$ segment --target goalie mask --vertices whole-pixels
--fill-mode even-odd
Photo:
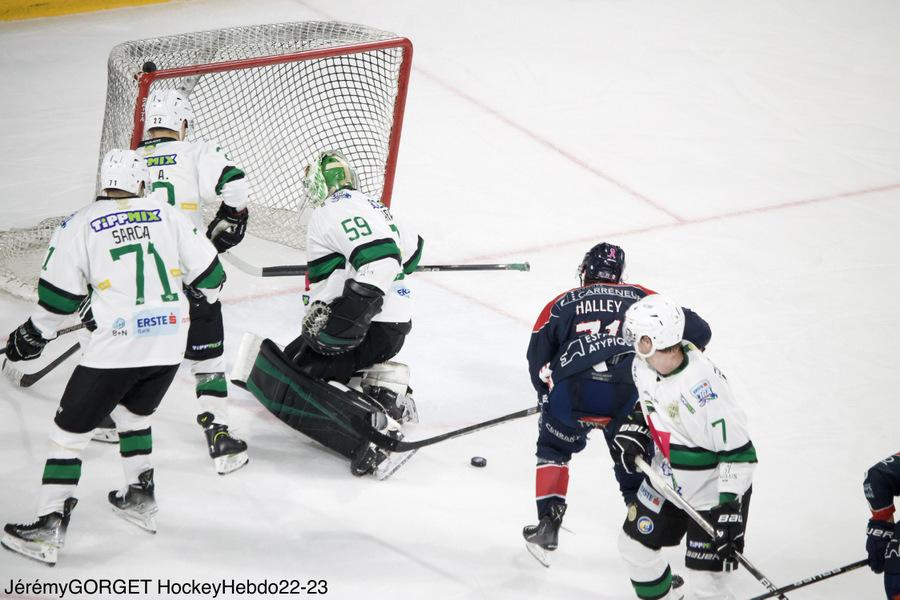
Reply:
[[[150,129],[157,128],[165,128],[181,133],[183,123],[190,123],[194,117],[189,100],[184,93],[177,89],[156,90],[147,97],[144,112],[144,135],[148,137]]]
[[[143,195],[149,184],[150,174],[145,161],[133,150],[112,149],[105,155],[100,170],[100,190],[117,189],[139,196]]]
[[[578,271],[582,286],[600,282],[617,283],[621,281],[625,266],[625,254],[621,247],[604,242],[596,245],[587,252],[584,257]]]
[[[339,151],[329,150],[319,154],[314,163],[307,166],[303,180],[303,184],[313,202],[313,206],[321,206],[327,198],[340,189],[359,189],[359,181],[356,173],[346,158]]]
[[[685,317],[682,308],[669,297],[658,294],[654,294],[645,297],[628,308],[626,312],[623,330],[623,336],[626,342],[634,347],[637,354],[643,358],[647,358],[655,352],[678,344],[683,338],[685,323]],[[640,341],[645,336],[651,340],[651,347],[649,352],[643,354],[638,348]]]

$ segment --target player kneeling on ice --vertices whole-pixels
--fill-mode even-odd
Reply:
[[[136,150],[148,165],[152,190],[162,190],[161,200],[176,208],[188,217],[199,231],[204,231],[218,252],[224,252],[241,242],[244,236],[248,218],[248,184],[244,173],[216,142],[185,139],[194,117],[188,97],[180,89],[156,90],[148,96],[145,106],[144,139]],[[246,442],[232,436],[228,426],[227,393],[224,354],[224,332],[221,302],[207,302],[202,293],[186,285],[184,292],[190,304],[190,323],[185,354],[195,378],[195,391],[201,408],[196,420],[204,430],[209,453],[219,474],[227,474],[243,466],[248,460]],[[203,205],[221,199],[218,209],[208,228],[203,222]],[[95,439],[116,439],[106,431],[116,426],[112,419],[107,418],[95,435]]]
[[[632,305],[625,314],[624,337],[637,351],[632,367],[634,381],[639,393],[639,402],[614,437],[616,459],[628,472],[636,472],[636,457],[648,457],[655,443],[652,466],[686,502],[698,510],[717,531],[713,540],[687,514],[663,497],[663,490],[655,489],[645,477],[638,492],[637,501],[630,506],[619,540],[619,549],[628,566],[629,575],[637,596],[645,600],[683,598],[681,592],[671,589],[672,570],[659,549],[664,546],[676,546],[687,535],[686,566],[691,572],[689,587],[695,599],[732,599],[723,572],[736,568],[735,551],[742,553],[756,452],[748,434],[744,412],[740,409],[725,377],[701,351],[683,339],[685,316],[681,308],[667,297],[658,294],[647,297]]]
[[[894,498],[900,495],[900,451],[874,465],[867,471],[864,483],[864,492],[871,509],[872,515],[868,523],[866,548],[870,568],[876,573],[884,573],[884,586],[888,600],[900,600],[900,533],[896,528],[894,515],[895,511]]]
[[[374,429],[399,439],[401,423],[419,420],[409,386],[409,367],[389,360],[399,352],[411,327],[411,291],[406,283],[421,259],[423,240],[404,227],[398,227],[387,207],[360,191],[358,178],[349,162],[339,151],[322,151],[306,170],[305,189],[315,207],[308,226],[308,292],[303,299],[308,306],[300,336],[281,351],[273,342],[245,335],[232,379],[245,382],[249,390],[280,419],[329,448],[350,459],[354,475],[374,474],[383,480],[410,455],[391,455],[370,442],[364,432]]]
[[[29,319],[9,335],[5,353],[10,361],[35,359],[88,294],[93,294],[92,309],[96,325],[83,356],[68,382],[55,415],[39,498],[38,520],[29,524],[6,524],[2,541],[3,547],[54,565],[77,500],[74,496],[81,474],[81,455],[103,417],[112,413],[116,422],[125,475],[125,487],[109,493],[109,501],[117,514],[151,532],[156,532],[150,418],[173,380],[185,350],[188,303],[180,288],[186,283],[201,291],[210,302],[215,300],[225,276],[213,246],[183,214],[154,196],[144,197],[149,175],[143,159],[131,150],[111,150],[103,159],[100,175],[102,196],[64,221],[53,235],[38,281],[38,303]]]

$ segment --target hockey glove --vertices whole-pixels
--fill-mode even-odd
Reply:
[[[89,295],[80,303],[78,310],[81,322],[88,331],[93,332],[98,328],[91,308],[91,296]]]
[[[613,461],[620,465],[629,474],[637,473],[636,458],[640,456],[649,459],[653,443],[650,433],[639,404],[634,409],[615,433],[610,449]]]
[[[894,537],[889,543],[885,554],[884,583],[885,588],[888,598],[895,599],[900,596],[900,538]]]
[[[878,573],[882,573],[885,569],[885,556],[888,546],[891,541],[893,535],[895,524],[887,521],[870,519],[868,523],[867,532],[866,550],[868,554],[868,563],[873,572]]]
[[[6,356],[11,362],[15,362],[23,360],[31,360],[39,357],[45,346],[50,340],[44,339],[33,323],[30,318],[9,335],[6,347]]]
[[[717,554],[725,563],[724,567],[726,571],[733,571],[737,566],[735,552],[742,551],[745,526],[740,499],[737,498],[728,502],[717,505],[710,512],[712,524],[716,531],[715,544]]]
[[[324,326],[315,331],[315,327],[304,327],[303,334],[312,348],[320,354],[329,355],[340,354],[356,347],[363,341],[374,316],[380,312],[383,301],[383,292],[375,286],[350,279],[345,282],[343,294],[332,301],[328,306],[330,313]]]
[[[223,202],[220,206],[215,216],[210,223],[206,235],[212,242],[216,249],[220,253],[224,252],[240,243],[245,236],[248,219],[248,210],[245,208],[239,211]]]

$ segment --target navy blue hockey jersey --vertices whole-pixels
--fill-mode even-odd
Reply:
[[[864,493],[872,511],[872,519],[890,521],[895,510],[894,503],[894,497],[900,496],[900,451],[874,465],[867,471],[864,483]]]
[[[603,282],[572,289],[557,296],[546,305],[535,322],[527,352],[529,371],[534,388],[541,395],[548,392],[548,386],[539,374],[545,365],[551,364],[554,382],[570,376],[584,376],[611,382],[631,382],[631,364],[634,349],[621,338],[625,312],[630,306],[644,297],[657,292],[636,284],[616,284]],[[689,309],[685,309],[685,338],[703,349],[708,343],[712,334],[706,322]]]

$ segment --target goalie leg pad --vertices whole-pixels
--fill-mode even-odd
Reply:
[[[361,446],[368,444],[368,440],[359,432],[368,429],[376,409],[360,395],[352,390],[338,388],[311,377],[295,367],[271,340],[266,339],[260,345],[259,352],[246,383],[249,391],[271,412],[285,423],[337,453],[352,459]]]

